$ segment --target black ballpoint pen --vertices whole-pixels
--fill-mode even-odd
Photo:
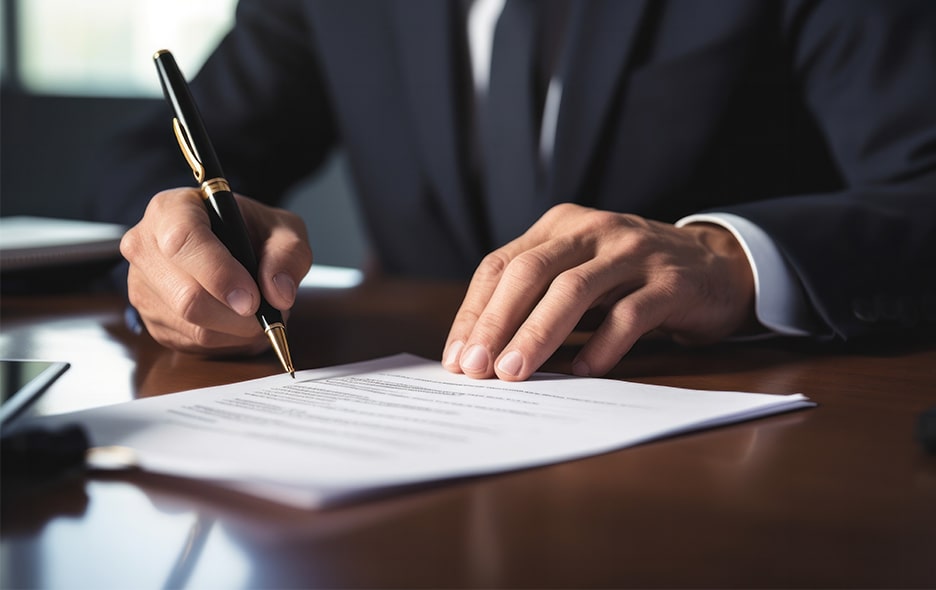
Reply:
[[[164,94],[174,113],[173,129],[183,154],[200,186],[203,198],[210,218],[212,231],[251,275],[258,284],[258,264],[247,231],[246,226],[231,189],[224,175],[188,86],[171,53],[167,50],[159,50],[153,56]],[[268,337],[284,369],[295,379],[295,374],[286,337],[286,332],[281,313],[266,301],[261,292],[261,300],[256,316]]]

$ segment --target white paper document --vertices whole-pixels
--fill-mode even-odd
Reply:
[[[804,396],[690,390],[610,380],[540,373],[521,383],[471,379],[445,371],[439,363],[406,354],[371,361],[296,373],[295,381],[285,374],[223,386],[181,392],[36,420],[49,426],[68,422],[84,424],[94,445],[119,445],[133,448],[140,468],[153,472],[208,480],[280,502],[305,507],[319,507],[408,485],[548,464],[613,450],[670,435],[815,405]]]

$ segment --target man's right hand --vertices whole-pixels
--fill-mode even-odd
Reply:
[[[151,200],[141,221],[127,232],[121,242],[121,253],[129,261],[128,286],[129,301],[139,312],[151,336],[163,345],[182,351],[216,354],[257,354],[269,345],[255,316],[260,300],[257,283],[211,231],[209,218],[200,192],[193,188],[178,188],[159,193]],[[312,255],[303,221],[297,216],[284,210],[270,207],[238,195],[237,200],[249,232],[258,260],[258,280],[264,296],[273,307],[285,312],[293,306],[298,284],[311,267]]]

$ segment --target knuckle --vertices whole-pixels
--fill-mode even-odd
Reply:
[[[548,222],[565,219],[570,215],[576,212],[580,207],[574,204],[566,202],[562,202],[551,207],[542,215],[542,220]]]
[[[279,239],[283,247],[291,251],[298,252],[311,251],[304,233],[290,231],[284,233]]]
[[[652,249],[652,236],[641,228],[627,224],[622,227],[626,230],[621,234],[620,245],[625,249],[632,252],[644,252]]]
[[[477,324],[480,319],[480,314],[472,309],[463,306],[458,312],[454,321],[453,320],[453,325],[463,329],[463,330],[470,331],[471,327]]]
[[[159,192],[151,198],[146,208],[145,216],[162,214],[167,207],[172,201],[171,197],[173,192],[170,188]]]
[[[496,335],[499,327],[503,325],[503,320],[496,314],[488,313],[481,317],[473,329],[471,339],[475,341],[489,345],[498,340]]]
[[[189,333],[189,338],[192,344],[198,348],[207,349],[215,347],[216,343],[216,336],[214,332],[203,326],[197,325],[193,325]]]
[[[614,333],[628,332],[636,326],[640,324],[641,312],[637,306],[625,301],[622,301],[613,306],[607,315],[605,321]]]
[[[130,228],[122,237],[119,245],[119,249],[122,256],[129,261],[135,260],[139,255],[141,248],[140,240],[137,228]]]
[[[505,275],[525,286],[534,284],[540,280],[544,275],[550,266],[550,262],[544,254],[537,250],[527,250],[517,256],[510,261],[504,272]]]
[[[486,255],[478,266],[475,272],[475,279],[485,281],[497,280],[503,273],[511,261],[510,257],[502,250],[496,250]]]
[[[191,247],[194,235],[185,225],[171,225],[167,230],[161,233],[157,238],[157,242],[161,251],[171,258],[177,257]]]
[[[586,218],[596,229],[603,230],[620,227],[624,219],[621,214],[603,210],[591,210]]]
[[[277,239],[281,241],[286,245],[308,244],[308,234],[305,222],[299,215],[289,211],[277,209],[275,212],[275,217],[271,221],[271,232],[277,234]]]
[[[304,238],[307,234],[307,228],[305,222],[302,217],[290,211],[283,211],[283,221],[290,229],[298,235]]]
[[[529,319],[524,325],[522,331],[522,339],[531,345],[535,350],[541,350],[552,345],[552,333],[547,325],[533,319]]]
[[[137,280],[135,280],[131,273],[127,282],[127,297],[129,304],[142,313],[142,311],[145,307],[147,300],[144,289]]]
[[[186,191],[195,191],[195,189],[189,188],[183,189],[169,189],[161,191],[151,198],[146,208],[144,215],[144,220],[153,219],[171,219],[176,216],[174,210],[180,202],[180,194]]]
[[[313,253],[308,241],[299,236],[295,236],[287,241],[286,247],[291,253],[291,259],[295,261],[301,265],[308,266],[312,263],[313,257]]]
[[[198,321],[200,308],[207,293],[200,285],[192,281],[183,283],[176,288],[172,298],[173,306],[177,311],[179,316],[186,322],[194,325]]]
[[[313,252],[307,240],[290,232],[284,232],[276,238],[275,243],[270,243],[266,252],[260,262],[262,267],[270,268],[270,264],[278,269],[283,263],[289,268],[302,274],[308,271],[313,261]]]
[[[579,268],[574,268],[563,272],[554,279],[550,290],[565,300],[571,302],[578,302],[591,297],[592,286],[592,279],[588,273]]]
[[[475,324],[471,332],[471,341],[483,344],[489,347],[499,345],[505,337],[502,333],[508,324],[506,318],[497,312],[486,311],[478,320]]]

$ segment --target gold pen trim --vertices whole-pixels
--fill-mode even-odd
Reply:
[[[196,181],[203,183],[206,171],[204,167],[197,157],[191,144],[191,141],[187,132],[176,117],[172,119],[173,130],[181,150],[195,177]]]
[[[225,178],[217,177],[203,182],[202,181],[201,188],[205,198],[211,198],[216,192],[232,192],[229,184]]]

